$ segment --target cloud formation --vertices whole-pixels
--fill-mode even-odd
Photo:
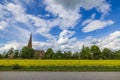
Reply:
[[[53,1],[57,3],[62,5],[65,9],[70,9],[80,11],[78,10],[82,7],[86,9],[87,10],[89,10],[94,8],[98,9],[96,10],[105,14],[110,11],[110,4],[109,4],[104,0],[96,0],[98,1],[94,0],[70,0],[72,1],[68,0],[51,0]],[[49,1],[50,1],[50,0],[49,0]]]
[[[100,29],[102,29],[107,26],[113,25],[115,23],[111,20],[106,21],[100,20],[92,20],[94,21],[90,21],[84,25],[87,25],[81,30],[84,32],[89,32],[94,31]]]
[[[112,6],[105,1],[107,0],[43,0],[42,4],[44,8],[44,12],[42,13],[46,12],[47,13],[43,15],[36,15],[28,13],[27,14],[28,7],[30,8],[34,2],[34,0],[11,0],[10,2],[5,0],[6,1],[4,4],[0,4],[0,30],[1,32],[5,32],[6,30],[6,33],[0,33],[7,36],[9,39],[10,40],[6,42],[1,45],[0,44],[1,48],[0,51],[6,50],[12,47],[16,49],[20,49],[23,45],[26,45],[30,32],[33,32],[33,35],[40,34],[38,35],[48,39],[44,40],[46,41],[41,41],[34,39],[33,40],[33,47],[36,49],[43,49],[45,50],[50,47],[54,49],[54,50],[58,50],[59,49],[63,51],[68,50],[75,51],[79,51],[82,46],[83,45],[92,46],[90,45],[96,44],[102,47],[108,47],[110,48],[117,45],[118,46],[119,46],[120,45],[115,43],[120,41],[118,36],[119,32],[120,31],[114,32],[107,37],[102,42],[102,39],[97,39],[93,37],[88,37],[85,39],[81,39],[81,40],[75,36],[75,33],[77,33],[74,29],[77,27],[79,27],[80,22],[82,23],[81,25],[83,26],[82,31],[86,33],[89,32],[104,28],[113,24],[114,24],[114,21],[110,20],[105,20],[103,17],[107,15],[111,9],[110,6]],[[95,9],[95,11],[101,14],[101,18],[99,19],[95,19],[97,14],[93,13],[93,14],[91,17],[91,19],[87,19],[82,22],[81,21],[82,18],[83,18],[84,14],[82,14],[81,9],[82,8],[86,11],[91,11],[89,10]],[[52,32],[49,31],[56,27],[57,27],[60,31],[56,36],[50,33]],[[44,15],[52,17],[55,17],[51,19],[47,18],[49,19],[42,18],[45,16]],[[104,43],[107,41],[111,41],[113,43]],[[81,28],[79,28],[79,31],[81,31]],[[119,47],[115,48],[115,49],[119,49],[117,48]],[[114,36],[118,35],[117,37]],[[3,37],[4,39],[6,38],[4,37]],[[111,39],[114,38],[114,40]],[[1,34],[0,37],[1,39]],[[11,31],[12,29],[12,33]]]

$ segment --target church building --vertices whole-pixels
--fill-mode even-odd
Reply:
[[[43,59],[44,57],[44,50],[34,50],[35,52],[34,56],[39,59]],[[30,37],[27,47],[32,48],[32,35],[31,33]]]

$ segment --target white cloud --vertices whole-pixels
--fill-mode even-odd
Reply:
[[[58,44],[62,45],[67,44],[68,44],[69,39],[68,38],[64,38],[62,37],[58,40]]]
[[[76,33],[74,31],[64,30],[60,33],[60,36],[58,37],[68,37],[68,38],[72,36],[74,35],[72,34]]]
[[[93,45],[97,45],[101,48],[99,49],[108,48],[112,50],[120,50],[120,46],[119,48],[120,44],[120,31],[116,31],[112,33],[111,33],[107,36],[103,38],[100,38],[98,39],[91,36],[85,37],[87,38],[83,40],[79,40],[75,39],[72,43],[71,41],[71,44],[69,44],[61,45],[62,48],[61,48],[63,51],[67,49],[73,51],[73,52],[78,51],[82,48],[83,44],[84,45],[89,47]]]
[[[9,3],[6,5],[6,9],[12,13],[14,17],[15,20],[20,22],[27,23],[28,23],[28,19],[26,15],[25,14],[25,9],[20,5],[12,3]]]
[[[95,18],[96,14],[95,13],[91,15],[91,18],[86,20],[82,22],[82,26],[84,26],[89,23],[93,21]]]
[[[95,38],[91,36],[85,37],[87,38],[82,41],[78,41],[74,43],[76,44],[72,44],[75,46],[80,45],[76,48],[80,47],[81,49],[82,45],[88,46],[97,45],[101,48],[99,49],[108,48],[112,50],[120,50],[120,46],[119,48],[120,44],[120,31],[116,31],[114,32],[109,34],[108,36],[101,38],[97,39],[99,38]]]
[[[100,40],[98,44],[100,46],[104,48],[105,47],[110,48],[112,50],[119,50],[120,49],[119,45],[120,47],[120,31],[116,31],[110,34],[109,35],[109,36],[105,38]]]
[[[53,15],[59,17],[56,19],[60,28],[60,29],[64,30],[65,29],[73,28],[77,23],[78,19],[79,20],[81,16],[82,15],[78,13],[78,11],[73,10],[75,11],[71,10],[66,10],[61,4],[57,4],[55,0],[45,0],[46,8],[46,10],[53,14]]]
[[[48,38],[52,37],[51,33],[50,35],[49,32],[53,26],[54,27],[56,24],[56,22],[55,21],[47,20],[46,20],[39,18],[36,16],[31,15],[26,13],[26,9],[22,7],[19,3],[18,5],[19,2],[16,3],[18,4],[10,3],[9,2],[3,5],[0,5],[1,6],[0,10],[2,14],[0,14],[0,18],[6,21],[2,22],[1,23],[0,28],[3,29],[5,29],[5,26],[8,26],[4,23],[8,23],[6,24],[11,25],[10,27],[12,27],[12,25],[15,25],[16,23],[17,27],[16,28],[22,27],[23,26],[18,26],[17,23],[19,22],[25,24],[29,32],[30,31],[36,33],[40,33],[40,35],[41,35]],[[7,16],[10,15],[9,17],[5,17],[7,14]]]
[[[68,44],[71,38],[69,37],[72,37],[75,32],[73,31],[63,30],[59,35],[58,44],[63,45]]]
[[[69,51],[69,50],[74,51],[72,52],[79,51],[82,47],[83,45],[91,47],[89,46],[91,46],[95,44],[96,45],[97,45],[102,49],[106,47],[106,48],[110,48],[112,50],[118,50],[120,49],[119,45],[120,47],[120,31],[116,31],[110,34],[106,37],[98,39],[95,38],[91,36],[85,37],[87,38],[83,40],[79,40],[75,38],[69,39],[67,44],[59,44],[58,41],[59,40],[53,39],[46,42],[34,41],[33,42],[33,47],[34,49],[38,49],[47,50],[49,48],[53,48],[56,52],[56,50]],[[23,44],[13,41],[11,42],[9,42],[1,47],[0,50],[1,51],[3,51],[8,50],[8,49],[13,47],[15,49],[20,49],[27,44],[23,43],[25,44],[21,43]]]
[[[102,13],[106,14],[110,11],[110,7],[111,5],[106,3],[105,1],[103,5],[102,3],[100,7],[99,5],[98,11],[102,12]]]
[[[110,4],[109,4],[104,0],[96,0],[98,1],[94,0],[45,0],[44,2],[46,5],[46,10],[51,13],[55,16],[59,17],[56,20],[57,24],[59,25],[60,29],[64,30],[65,29],[74,28],[80,19],[81,19],[82,15],[83,14],[81,14],[79,9],[82,8],[87,9],[85,10],[90,10],[95,8],[97,11],[102,13],[103,15],[102,14],[101,18],[105,15],[110,11]],[[92,23],[89,23],[85,29],[93,24],[97,24],[95,23],[99,24],[99,26],[95,26],[93,30],[100,29],[108,25],[113,24],[113,21],[108,20],[110,21],[93,20],[95,21],[91,20],[95,18],[95,14],[94,14],[90,17],[92,18],[83,23],[83,25],[87,23],[92,21]],[[109,24],[105,24],[106,21]],[[92,31],[92,30],[93,29],[89,30]]]
[[[38,49],[45,50],[49,48],[54,47],[51,43],[46,42],[34,41],[33,44],[34,49]]]
[[[81,30],[84,32],[89,32],[99,29],[103,29],[103,28],[114,24],[115,23],[111,20],[106,21],[100,20],[91,20],[93,21],[89,21],[86,26]]]
[[[32,15],[27,15],[29,20],[31,23],[32,24],[34,25],[36,29],[35,28],[35,33],[38,33],[45,37],[50,38],[54,37],[50,34],[49,33],[51,29],[52,28],[58,24],[54,21],[49,20],[45,20]]]
[[[54,2],[57,4],[60,4],[61,5],[66,9],[79,10],[80,7],[82,7],[86,9],[87,10],[89,10],[95,8],[99,11],[105,14],[106,13],[110,11],[110,4],[107,3],[106,0],[51,0],[53,1],[49,0],[47,1]]]
[[[29,4],[33,2],[34,1],[20,1],[22,2],[18,1],[15,1],[13,0],[14,3],[9,3],[9,2],[5,5],[7,6],[3,6],[1,7],[5,7],[9,14],[10,12],[13,16],[12,18],[8,18],[9,21],[6,21],[12,23],[12,22],[15,23],[16,21],[21,22],[27,25],[30,29],[31,30],[33,30],[32,25],[31,26],[32,22],[34,26],[38,28],[35,29],[35,32],[39,33],[43,36],[49,38],[51,36],[52,38],[52,36],[49,32],[53,27],[58,25],[60,28],[60,29],[64,30],[65,29],[74,28],[78,21],[81,17],[81,14],[79,14],[79,9],[81,7],[83,7],[89,10],[89,9],[96,8],[96,6],[100,6],[101,2],[102,3],[106,5],[109,5],[103,0],[99,0],[95,2],[94,0],[92,1],[94,2],[90,1],[78,0],[73,1],[63,0],[61,1],[57,0],[59,1],[51,0],[46,0],[44,1],[46,5],[46,10],[54,14],[54,16],[58,16],[59,17],[53,20],[46,20],[39,18],[36,16],[35,16],[28,14],[25,12],[26,10],[27,9],[23,8],[22,3]],[[68,5],[66,6],[72,6],[71,9],[67,9],[65,8],[65,4],[67,4],[68,2]],[[73,10],[72,7],[74,6],[78,9]],[[82,5],[82,6],[77,7],[77,4]],[[68,1],[69,2],[71,3],[69,5]],[[86,6],[83,4],[87,4]],[[98,9],[101,10],[101,9],[102,8]],[[71,4],[72,3],[74,4]]]
[[[25,45],[20,43],[19,43],[15,41],[10,41],[12,42],[9,42],[5,44],[1,47],[0,48],[0,52],[2,52],[6,51],[11,48],[15,48],[13,49],[18,50],[22,48],[20,47]]]
[[[0,30],[6,29],[4,28],[8,25],[5,21],[1,21],[0,24]]]
[[[109,4],[104,0],[44,0],[44,2],[46,5],[45,9],[50,13],[51,13],[57,18],[50,20],[46,20],[37,16],[34,16],[26,13],[26,8],[23,7],[23,3],[27,4],[30,6],[33,0],[21,0],[13,0],[14,4],[9,2],[3,5],[0,5],[0,18],[3,19],[3,22],[0,22],[0,29],[5,29],[7,25],[11,25],[10,28],[11,26],[14,30],[9,34],[14,36],[12,37],[19,39],[20,42],[19,43],[16,41],[10,41],[2,46],[0,49],[0,51],[8,50],[8,49],[12,47],[16,49],[19,49],[27,44],[21,44],[23,43],[27,43],[28,37],[28,32],[29,34],[32,30],[33,33],[38,33],[43,36],[48,38],[46,42],[34,41],[33,42],[33,47],[36,49],[41,49],[45,50],[50,47],[54,49],[54,50],[58,50],[59,49],[63,51],[66,50],[77,51],[81,48],[83,44],[89,46],[93,44],[97,44],[101,46],[107,46],[107,44],[105,41],[107,41],[108,36],[104,42],[99,42],[101,41],[101,39],[99,40],[91,38],[89,41],[81,41],[74,37],[73,36],[75,33],[75,31],[71,31],[68,29],[73,28],[74,28],[77,23],[78,25],[79,20],[81,19],[82,15],[79,10],[81,7],[85,9],[86,10],[90,10],[94,8],[99,12],[106,14],[110,11],[110,4]],[[95,18],[95,14],[94,13],[91,17],[91,19],[83,23],[83,25],[86,25],[84,32],[89,32],[94,30],[103,28],[106,26],[113,24],[114,22],[110,20],[107,21],[103,20],[92,20]],[[54,35],[50,34],[50,30],[57,25],[62,31],[56,38]],[[119,38],[118,37],[109,36],[110,40],[113,40],[110,38],[116,39],[110,44],[108,46],[114,45],[112,44],[119,45],[114,43],[119,41],[120,40],[115,38]],[[27,29],[25,29],[21,26],[17,25],[17,22],[20,22],[26,25]],[[7,15],[10,17],[5,17]],[[9,30],[8,33],[10,32]],[[116,33],[117,34],[120,32]],[[18,35],[20,36],[17,36]]]
[[[74,37],[72,36],[76,33],[74,31],[64,30],[59,34],[59,37],[56,44],[60,45],[59,46],[58,50],[59,49],[63,51],[67,51],[65,50],[70,51],[68,50],[72,51],[72,49],[74,49],[76,49],[72,47],[74,42],[78,40]],[[74,51],[76,50],[73,50]]]

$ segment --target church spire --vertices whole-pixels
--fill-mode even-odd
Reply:
[[[29,39],[28,46],[30,48],[32,48],[32,32]]]

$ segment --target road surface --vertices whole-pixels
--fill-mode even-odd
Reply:
[[[120,80],[120,72],[0,72],[0,80]]]

